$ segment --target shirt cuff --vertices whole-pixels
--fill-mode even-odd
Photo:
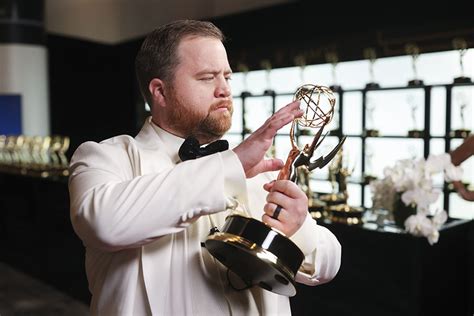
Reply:
[[[301,250],[305,256],[311,253],[315,250],[317,246],[317,242],[315,234],[316,228],[316,221],[312,218],[310,214],[308,213],[306,218],[303,224],[297,232],[292,236],[290,238]]]

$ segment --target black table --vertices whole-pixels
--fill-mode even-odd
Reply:
[[[474,294],[473,288],[474,280],[474,222],[470,220],[449,220],[440,231],[439,242],[431,246],[425,237],[417,237],[401,232],[391,232],[384,228],[379,228],[375,225],[364,227],[332,223],[320,223],[328,228],[336,235],[342,246],[342,264],[337,276],[329,283],[320,286],[312,287],[299,284],[297,288],[297,295],[291,299],[293,315],[350,315],[417,316],[426,315],[473,316]]]

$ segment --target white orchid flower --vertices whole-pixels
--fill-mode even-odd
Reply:
[[[435,215],[433,217],[432,221],[435,226],[435,227],[439,229],[447,220],[448,216],[446,211],[444,210],[440,211],[437,211]]]
[[[427,238],[430,245],[438,242],[439,238],[439,233],[437,225],[431,220],[421,214],[415,214],[417,215],[412,215],[404,222],[406,231],[415,236],[423,236]]]
[[[444,154],[436,155],[429,155],[428,160],[427,158],[425,169],[428,174],[440,173],[441,172],[450,164],[451,164],[451,159],[449,154],[445,153]]]
[[[438,242],[439,238],[439,231],[435,229],[427,236],[426,236],[430,245],[434,245],[433,244]]]
[[[457,181],[461,181],[463,173],[463,169],[459,166],[455,166],[452,164],[451,164],[447,166],[445,170],[445,181],[448,182]]]
[[[408,217],[404,224],[407,231],[413,235],[418,236],[425,236],[431,232],[432,223],[429,219],[421,214],[416,214]]]
[[[405,205],[416,204],[419,210],[424,211],[428,209],[430,204],[434,203],[438,198],[440,194],[439,190],[426,191],[420,188],[416,188],[413,190],[409,190],[404,192],[401,196],[402,201]]]
[[[422,158],[417,160],[409,159],[397,160],[393,166],[384,168],[384,178],[370,183],[373,199],[373,206],[387,209],[393,211],[399,195],[404,205],[416,205],[417,210],[415,215],[410,216],[405,222],[405,227],[408,232],[416,236],[425,236],[431,245],[435,243],[439,240],[439,228],[447,221],[447,213],[444,211],[436,211],[432,219],[428,218],[430,211],[429,207],[439,198],[441,191],[433,187],[433,175],[444,172],[446,181],[461,180],[462,169],[453,165],[449,154],[442,154],[440,155],[430,155],[426,160]]]

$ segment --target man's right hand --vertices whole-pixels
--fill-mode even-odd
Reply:
[[[304,112],[299,107],[301,101],[294,101],[282,108],[265,121],[265,123],[240,144],[232,150],[239,156],[247,178],[253,177],[263,172],[280,170],[284,164],[282,160],[273,158],[271,159],[265,159],[265,155],[272,144],[277,131],[295,119],[302,116]]]

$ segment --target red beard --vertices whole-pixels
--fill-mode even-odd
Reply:
[[[202,114],[192,110],[193,108],[186,108],[177,96],[174,89],[172,89],[168,102],[170,109],[168,113],[169,124],[174,130],[178,131],[186,137],[192,135],[199,139],[202,144],[210,142],[219,139],[230,129],[232,121],[233,105],[232,100],[219,101],[211,105],[206,116],[204,118]],[[226,107],[228,111],[215,111],[222,107]]]

